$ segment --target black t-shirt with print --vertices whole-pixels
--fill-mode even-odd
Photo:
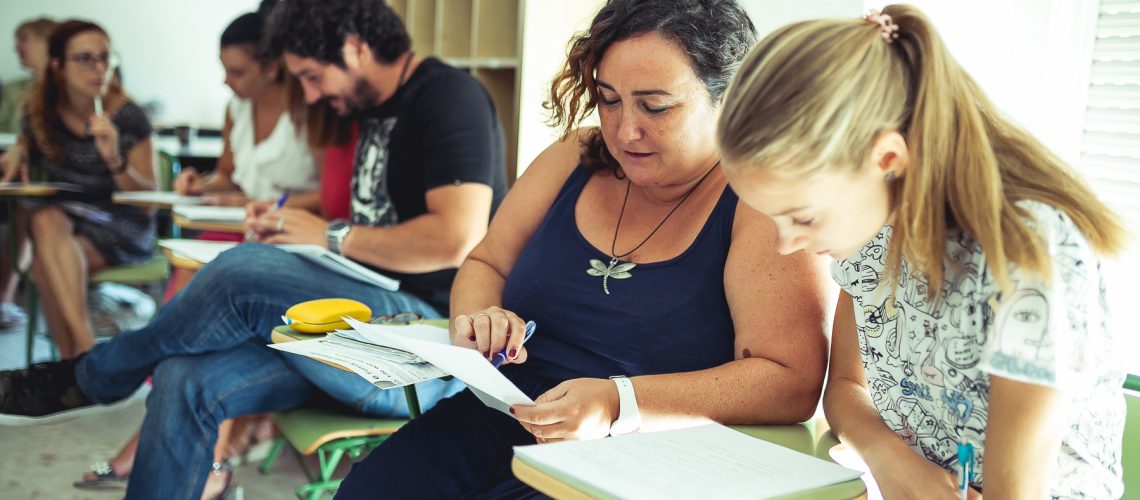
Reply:
[[[490,96],[478,81],[468,74],[433,58],[426,58],[391,98],[362,116],[352,179],[352,224],[387,227],[408,221],[427,212],[426,193],[434,188],[463,183],[481,183],[493,188],[492,215],[506,193],[505,148],[503,131]],[[423,274],[405,274],[383,269],[378,270],[401,281],[401,290],[422,298],[444,315],[448,314],[450,288],[457,270],[452,268]]]

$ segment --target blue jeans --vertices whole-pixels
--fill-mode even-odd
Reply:
[[[368,304],[376,315],[412,311],[430,318],[440,314],[422,300],[405,293],[388,291],[347,278],[281,250],[260,244],[244,244],[224,253],[196,274],[187,287],[162,308],[148,326],[97,345],[76,364],[77,381],[84,394],[97,403],[111,403],[131,395],[152,373],[154,380],[126,498],[199,498],[208,473],[220,422],[243,415],[292,409],[307,403],[322,392],[363,413],[383,417],[407,415],[407,407],[401,390],[380,390],[360,377],[302,357],[267,348],[272,329],[280,323],[280,316],[291,304],[326,297],[347,297]],[[424,408],[463,389],[461,382],[433,380],[416,385]]]

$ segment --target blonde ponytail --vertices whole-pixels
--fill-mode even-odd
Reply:
[[[1010,264],[1048,278],[1051,264],[1047,251],[1016,202],[1029,199],[1042,202],[1065,211],[1096,252],[1114,257],[1124,249],[1126,233],[1121,223],[1071,168],[998,110],[951,55],[928,19],[913,6],[893,5],[882,10],[899,27],[891,44],[883,40],[881,26],[858,19],[808,21],[788,26],[767,37],[749,54],[726,96],[718,132],[722,155],[733,168],[761,168],[772,174],[799,178],[863,166],[875,137],[885,131],[899,131],[906,138],[911,163],[896,188],[896,219],[888,261],[893,278],[898,276],[900,257],[905,257],[911,270],[925,274],[932,284],[942,280],[947,229],[956,228],[969,232],[982,247],[994,277],[1003,289],[1010,289]],[[940,287],[930,287],[930,295],[936,295]]]

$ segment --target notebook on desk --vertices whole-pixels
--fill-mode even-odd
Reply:
[[[316,245],[284,244],[277,247],[299,256],[337,273],[364,283],[395,291],[399,289],[400,282],[373,270],[341,255],[333,253],[323,247]],[[176,255],[205,264],[211,262],[221,253],[238,245],[233,242],[219,242],[184,239],[165,239],[159,241],[159,245],[170,250]]]
[[[590,496],[600,498],[771,498],[793,495],[859,478],[862,474],[833,463],[749,436],[719,424],[709,424],[685,429],[629,435],[590,441],[567,441],[544,445],[515,446],[514,451],[519,460],[550,477]]]
[[[179,216],[190,222],[203,222],[240,223],[244,222],[246,215],[246,209],[242,207],[212,206],[193,205],[175,205],[172,209],[175,215]]]

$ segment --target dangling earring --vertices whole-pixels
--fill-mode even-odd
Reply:
[[[891,182],[895,180],[896,176],[894,171],[889,171],[885,174],[884,178],[886,182]]]

